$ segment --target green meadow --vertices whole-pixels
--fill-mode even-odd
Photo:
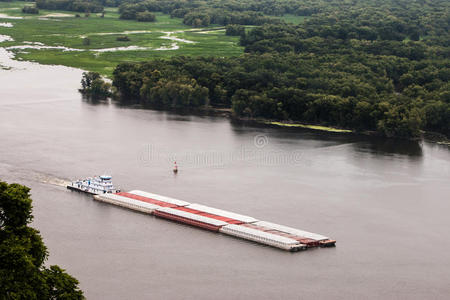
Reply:
[[[305,21],[308,17],[304,16],[299,16],[291,14],[286,14],[283,16],[279,18],[281,19],[287,23],[298,24],[299,24]]]
[[[158,13],[156,22],[148,23],[131,20],[120,20],[116,8],[107,8],[104,18],[97,14],[92,14],[88,17],[81,13],[77,18],[75,12],[40,10],[38,15],[23,14],[20,9],[30,2],[0,2],[0,23],[12,23],[12,27],[0,26],[0,35],[9,35],[15,40],[0,43],[1,47],[9,47],[16,54],[16,58],[38,62],[44,64],[54,64],[75,67],[91,71],[95,71],[110,77],[114,68],[118,63],[127,61],[134,62],[177,55],[196,56],[236,56],[243,53],[243,47],[239,46],[239,38],[225,35],[224,27],[212,26],[205,28],[193,28],[182,23],[182,19],[172,18],[168,15]],[[131,41],[117,41],[116,37],[127,35]],[[70,49],[48,49],[44,47],[66,47]],[[122,50],[127,47],[139,47],[139,50]],[[17,17],[22,19],[7,19],[4,15]],[[180,40],[171,40],[163,37],[169,36]],[[33,49],[28,46],[37,46],[42,49]],[[109,48],[121,48],[113,52]],[[89,39],[89,44],[86,43],[85,38]],[[23,48],[13,49],[19,45]]]

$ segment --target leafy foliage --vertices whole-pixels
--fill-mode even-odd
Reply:
[[[156,21],[156,17],[153,13],[146,11],[144,12],[138,12],[136,15],[136,20],[140,22],[152,22]]]
[[[85,96],[91,99],[96,100],[105,99],[111,95],[110,88],[111,90],[111,85],[102,79],[99,73],[95,72],[84,72],[82,76],[81,84],[82,88],[79,91]]]
[[[235,36],[245,36],[245,27],[241,25],[231,24],[227,25],[226,26],[226,35]]]
[[[39,14],[39,11],[37,7],[33,5],[26,5],[22,8],[22,12],[24,13],[31,14]]]
[[[32,201],[29,194],[29,188],[16,184],[8,184],[0,181],[0,299],[83,299],[83,293],[78,287],[78,281],[56,265],[47,269],[43,265],[48,255],[47,250],[38,231],[28,226],[32,219]]]
[[[64,10],[80,12],[94,12],[92,13],[102,12],[104,8],[102,4],[98,1],[94,0],[36,0],[36,6],[41,9],[56,10]]]

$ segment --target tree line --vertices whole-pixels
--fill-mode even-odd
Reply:
[[[39,9],[56,10],[63,10],[79,12],[94,13],[98,13],[103,11],[104,7],[101,2],[94,0],[36,0],[36,5]]]
[[[183,23],[195,27],[205,27],[214,24],[224,25],[231,24],[259,25],[271,22],[280,22],[278,20],[268,16],[259,11],[245,11],[229,9],[215,6],[210,2],[185,2],[169,0],[168,1],[152,0],[147,0],[143,1],[131,1],[123,2],[119,7],[120,18],[125,19],[137,19],[137,15],[142,12],[162,12],[177,18],[183,18]]]

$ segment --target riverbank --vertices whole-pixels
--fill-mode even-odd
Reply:
[[[432,143],[436,143],[440,145],[449,146],[450,148],[450,137],[445,136],[444,134],[433,132],[423,132],[422,137],[425,140]]]

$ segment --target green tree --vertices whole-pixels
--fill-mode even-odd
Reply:
[[[138,12],[136,15],[136,20],[140,22],[152,22],[156,21],[156,17],[153,13],[146,11],[144,12]]]
[[[111,84],[104,81],[101,77],[99,73],[95,72],[84,72],[82,76],[81,84],[82,88],[79,91],[84,95],[89,98],[95,100],[105,99],[111,95]]]
[[[48,255],[47,250],[38,231],[28,226],[32,219],[32,201],[27,187],[17,184],[9,184],[0,181],[0,299],[84,299],[82,291],[78,287],[78,281],[56,265],[47,268],[43,265]]]
[[[241,36],[245,34],[245,27],[241,25],[231,24],[227,25],[226,26],[226,35],[233,36]]]
[[[29,6],[31,5],[26,5],[22,8],[22,12],[28,14],[39,14],[39,10],[35,5]]]

